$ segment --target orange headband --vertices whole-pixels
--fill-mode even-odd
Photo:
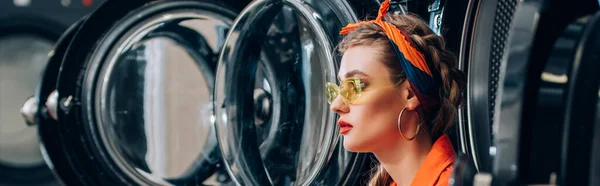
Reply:
[[[434,76],[427,63],[423,54],[417,50],[414,44],[405,31],[388,22],[383,21],[384,14],[387,14],[390,4],[390,0],[386,0],[381,4],[376,20],[364,21],[349,24],[343,28],[340,32],[341,35],[347,35],[363,24],[374,23],[381,27],[387,36],[395,50],[398,58],[411,86],[417,93],[417,98],[427,107],[431,107],[438,103],[440,98],[438,88],[438,83],[434,80]]]

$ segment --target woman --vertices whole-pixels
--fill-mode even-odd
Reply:
[[[344,136],[344,147],[351,152],[372,152],[380,162],[380,166],[368,185],[448,185],[448,180],[451,176],[455,153],[446,132],[453,122],[457,108],[462,101],[462,94],[465,84],[465,75],[456,68],[456,57],[444,48],[444,39],[432,32],[424,21],[413,15],[386,15],[390,0],[386,0],[381,6],[378,17],[374,20],[350,24],[342,29],[341,34],[346,36],[339,45],[339,51],[343,54],[338,74],[339,86],[329,83],[327,87],[328,98],[333,111],[339,114],[340,133]]]

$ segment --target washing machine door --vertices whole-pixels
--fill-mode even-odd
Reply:
[[[0,185],[41,184],[50,184],[55,182],[52,173],[44,163],[35,126],[28,126],[23,120],[19,111],[23,103],[35,90],[48,59],[48,54],[57,40],[65,29],[64,25],[40,18],[24,17],[12,17],[0,20]]]
[[[342,147],[336,123],[336,114],[330,110],[324,92],[325,82],[335,82],[340,57],[334,50],[338,40],[339,30],[347,24],[365,18],[362,13],[377,10],[379,3],[374,1],[308,0],[255,0],[238,17],[228,37],[219,60],[214,94],[216,128],[224,163],[234,182],[239,185],[356,185],[361,176],[369,176],[368,172],[360,175],[365,155],[347,152]]]
[[[40,103],[38,111],[40,130],[49,163],[66,185],[179,185],[228,184],[228,176],[219,166],[220,158],[212,123],[213,119],[211,93],[213,89],[214,73],[217,57],[229,29],[239,10],[246,4],[241,1],[228,5],[221,1],[158,1],[133,0],[129,1],[107,1],[65,36],[62,45],[55,49],[53,60],[60,61],[60,65],[47,70],[47,86],[40,89],[38,96]]]

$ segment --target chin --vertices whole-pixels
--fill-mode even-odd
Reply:
[[[350,137],[344,136],[343,139],[343,145],[345,150],[352,152],[359,153],[363,153],[370,152],[367,147],[367,145],[365,145],[357,141],[355,140],[357,139],[353,139]]]

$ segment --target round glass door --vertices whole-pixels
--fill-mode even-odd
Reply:
[[[211,55],[216,53],[230,24],[230,20],[207,16],[208,12],[196,11],[169,11],[139,23],[121,37],[106,57],[94,84],[89,84],[91,102],[94,106],[92,116],[95,120],[102,143],[108,154],[118,167],[131,176],[158,182],[196,177],[199,170],[206,176],[210,176],[219,160],[215,136],[212,129],[212,108],[211,95],[214,75]]]
[[[336,122],[337,117],[329,108],[324,92],[325,82],[335,82],[339,59],[334,50],[340,28],[349,22],[358,20],[349,3],[345,1],[258,0],[251,3],[237,19],[228,37],[219,61],[214,93],[216,128],[223,157],[227,169],[235,183],[239,185],[324,185],[355,184],[348,177],[357,177],[356,172],[361,169],[363,156],[345,151],[341,145]],[[360,7],[373,9],[378,7]]]

